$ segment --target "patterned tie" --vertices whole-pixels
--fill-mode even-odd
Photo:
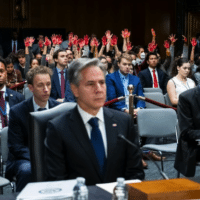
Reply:
[[[153,69],[153,80],[154,88],[158,88],[158,83],[157,78],[155,73],[155,69]]]
[[[5,109],[5,101],[3,97],[3,93],[5,92],[1,91],[0,92],[0,104],[1,110],[0,114],[2,123],[2,127],[3,129],[6,125],[7,127],[7,118],[6,113],[3,112],[7,111]]]
[[[37,111],[41,111],[48,110],[46,108],[38,108]]]
[[[101,174],[103,175],[105,171],[105,159],[106,159],[105,155],[105,151],[102,137],[101,132],[98,125],[98,118],[94,117],[96,118],[92,118],[87,122],[92,126],[91,137],[91,142],[93,146],[95,152],[99,165]]]
[[[63,70],[60,72],[61,76],[61,98],[65,98],[65,82],[64,75],[64,71]]]
[[[13,53],[16,53],[16,42],[14,41],[13,49]]]

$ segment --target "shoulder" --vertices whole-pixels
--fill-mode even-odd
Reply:
[[[144,75],[149,72],[150,72],[148,68],[145,69],[141,71],[140,71],[138,75]]]
[[[24,96],[20,93],[12,90],[8,88],[6,88],[6,92],[9,96],[11,94],[15,97],[17,97],[21,99],[24,99]]]
[[[106,79],[112,79],[116,77],[114,76],[118,75],[116,74],[120,72],[117,71],[115,72],[114,72],[110,74],[106,75]]]
[[[140,78],[134,75],[129,74],[129,78],[132,80],[137,81],[135,82],[140,82]]]
[[[19,103],[15,105],[10,108],[10,113],[15,113],[15,111],[18,115],[19,113],[21,114],[25,112],[30,112],[31,108],[31,106],[30,106],[32,102],[32,97]]]
[[[49,99],[49,103],[51,107],[54,107],[60,104],[59,102],[54,99],[50,97]]]

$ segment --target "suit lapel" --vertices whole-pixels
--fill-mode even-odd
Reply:
[[[197,96],[196,100],[197,98],[197,103],[199,106],[200,108],[200,87],[198,86],[196,86],[195,91],[195,95]]]
[[[114,153],[115,155],[115,151],[118,138],[118,129],[117,125],[118,122],[114,119],[112,118],[114,117],[113,115],[108,109],[104,108],[104,118],[106,130],[107,144],[107,155],[106,170],[104,178],[105,180],[108,174],[106,173],[109,173],[108,169],[110,169],[112,165],[112,157]]]
[[[6,95],[5,100],[9,102],[9,107],[11,107],[15,105],[15,98],[17,98],[13,95],[12,91],[10,91],[7,87],[6,90]]]
[[[119,71],[115,72],[116,83],[120,86],[118,87],[116,87],[120,90],[120,94],[121,92],[124,96],[125,95],[124,92],[124,87],[121,80],[119,73]]]
[[[163,74],[161,70],[157,68],[158,77],[158,81],[160,88],[162,84],[161,83],[163,79]]]
[[[151,83],[150,87],[152,87],[153,83],[153,82],[150,70],[147,68],[147,73],[146,74],[148,79],[146,80],[149,80],[150,85]]]
[[[79,142],[83,149],[86,153],[90,159],[96,171],[99,176],[100,179],[102,180],[97,159],[93,149],[92,145],[88,136],[87,131],[80,115],[76,106],[72,111],[72,114],[70,118],[70,122],[69,124],[71,132],[73,132],[73,133],[77,139],[78,143]],[[76,125],[78,124],[79,126]]]
[[[61,90],[59,80],[59,76],[57,70],[57,68],[55,68],[54,71],[53,80],[55,81],[55,85],[60,97],[61,97]]]

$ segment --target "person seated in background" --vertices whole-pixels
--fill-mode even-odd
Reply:
[[[25,65],[26,61],[25,56],[25,50],[23,49],[21,49],[17,52],[18,64],[14,66],[14,68],[19,70],[20,71],[22,75],[22,79],[25,80]]]
[[[124,112],[129,113],[129,97],[126,95],[129,95],[128,87],[131,83],[134,87],[133,94],[135,94],[139,96],[144,96],[143,94],[143,90],[139,78],[133,75],[129,74],[130,70],[132,67],[132,62],[131,56],[125,53],[123,54],[122,54],[118,61],[119,70],[113,73],[106,76],[107,94],[107,101],[117,98],[117,97],[126,96],[125,100],[112,104],[110,107]],[[134,103],[135,103],[134,115],[136,116],[139,109],[145,107],[145,102],[140,100],[135,99]]]
[[[7,77],[7,81],[6,86],[9,88],[13,86],[18,83],[22,82],[22,80],[23,82],[21,73],[18,69],[14,69],[14,65],[12,59],[13,58],[8,57],[5,59],[6,65]],[[23,87],[24,86],[20,87],[17,89],[22,89]]]
[[[66,67],[68,63],[68,59],[67,54],[65,50],[58,49],[54,54],[53,57],[55,61],[56,65],[56,67],[53,71],[52,82],[51,97],[60,102],[68,101],[73,102],[75,101],[75,99],[71,91],[69,83],[67,76],[67,69]]]
[[[167,92],[169,96],[169,98],[173,106],[177,106],[179,98],[179,95],[183,92],[187,90],[195,87],[195,83],[192,79],[188,78],[187,78],[191,73],[191,68],[190,64],[188,60],[184,58],[178,58],[178,59],[174,61],[174,65],[172,69],[172,76],[173,78],[168,81],[167,88]]]
[[[141,71],[138,75],[138,78],[139,76],[143,88],[161,88],[164,95],[167,91],[166,89],[169,78],[169,77],[165,72],[158,68],[158,56],[156,52],[150,52],[147,54],[146,61],[149,67]]]
[[[9,153],[7,163],[6,172],[6,176],[10,181],[15,175],[17,180],[16,183],[16,191],[19,192],[24,188],[27,183],[31,181],[31,174],[30,155],[28,141],[28,128],[29,124],[28,119],[29,113],[32,112],[44,110],[52,108],[58,105],[59,103],[53,99],[49,98],[51,89],[51,79],[52,73],[51,69],[43,66],[39,66],[30,70],[27,74],[27,80],[29,89],[33,92],[33,96],[30,98],[16,105],[11,108],[10,113],[8,132],[8,143]]]
[[[98,58],[105,68],[106,74],[107,76],[108,72],[107,69],[108,71],[108,63],[105,57],[103,56],[102,56]]]
[[[122,112],[116,110],[103,107],[106,99],[105,69],[97,58],[92,59],[80,58],[71,63],[68,73],[72,91],[77,100],[77,106],[50,121],[47,127],[47,136],[45,142],[45,146],[46,150],[45,155],[46,179],[51,181],[58,180],[65,180],[74,179],[81,176],[86,179],[86,185],[94,185],[99,183],[115,182],[117,177],[123,177],[126,179],[144,179],[144,172],[142,168],[142,155],[139,146],[139,140],[138,135],[135,131],[133,122],[130,116]],[[129,145],[124,141],[122,141],[118,138],[118,134],[122,134],[136,145],[136,147]]]

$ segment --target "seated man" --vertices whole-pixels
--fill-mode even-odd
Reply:
[[[16,191],[18,192],[22,190],[27,183],[31,181],[31,173],[30,158],[28,142],[28,117],[30,112],[38,111],[42,110],[49,109],[58,105],[59,103],[53,99],[49,98],[51,89],[51,79],[52,73],[51,69],[46,67],[40,66],[30,70],[27,74],[27,80],[29,89],[33,92],[33,97],[30,98],[11,108],[10,112],[10,116],[8,132],[8,142],[9,152],[6,170],[6,177],[10,179],[15,175],[17,180],[16,185]]]
[[[200,96],[200,87],[196,85],[196,87],[186,91],[180,94],[178,104],[178,119],[180,131],[179,143],[178,144],[175,162],[175,168],[179,171],[184,175],[187,176],[194,176],[195,173],[196,161],[200,162],[200,148],[197,144],[196,140],[200,140],[200,102],[199,104]]]
[[[143,88],[161,88],[163,93],[164,94],[168,93],[166,89],[169,78],[169,77],[165,72],[158,68],[158,57],[157,53],[153,52],[149,52],[147,55],[146,60],[149,67],[141,71],[138,75],[138,78],[139,76]]]
[[[142,156],[140,151],[138,134],[134,130],[134,125],[129,115],[115,110],[103,107],[106,97],[105,70],[98,59],[91,59],[81,58],[71,63],[68,73],[72,91],[77,100],[77,106],[73,109],[57,117],[49,122],[47,130],[47,137],[45,141],[46,151],[45,157],[46,167],[46,172],[47,180],[61,180],[74,179],[81,176],[85,178],[87,185],[94,185],[98,183],[115,182],[117,177],[123,177],[126,179],[144,179],[144,172],[142,168]],[[127,145],[125,141],[120,140],[118,136],[119,134],[123,134],[127,138],[133,142],[136,146]]]
[[[10,89],[6,87],[7,79],[7,73],[6,68],[7,66],[5,60],[4,60],[0,58],[0,130],[5,127],[8,126],[9,116],[9,112],[11,107],[23,101],[24,99],[23,95]]]
[[[134,89],[133,94],[135,94],[139,96],[144,96],[143,94],[143,90],[139,78],[133,75],[129,74],[131,67],[132,67],[131,56],[127,54],[122,54],[122,56],[120,57],[118,62],[119,70],[113,73],[106,76],[107,94],[107,99],[108,101],[116,98],[122,96],[129,95],[128,86],[130,84],[134,85]],[[128,103],[129,97],[127,96],[125,100],[112,104],[111,107],[112,108],[123,111],[127,113],[129,113],[129,101]],[[134,101],[135,105],[134,114],[137,115],[138,110],[145,107],[145,101],[137,100],[136,97]]]

